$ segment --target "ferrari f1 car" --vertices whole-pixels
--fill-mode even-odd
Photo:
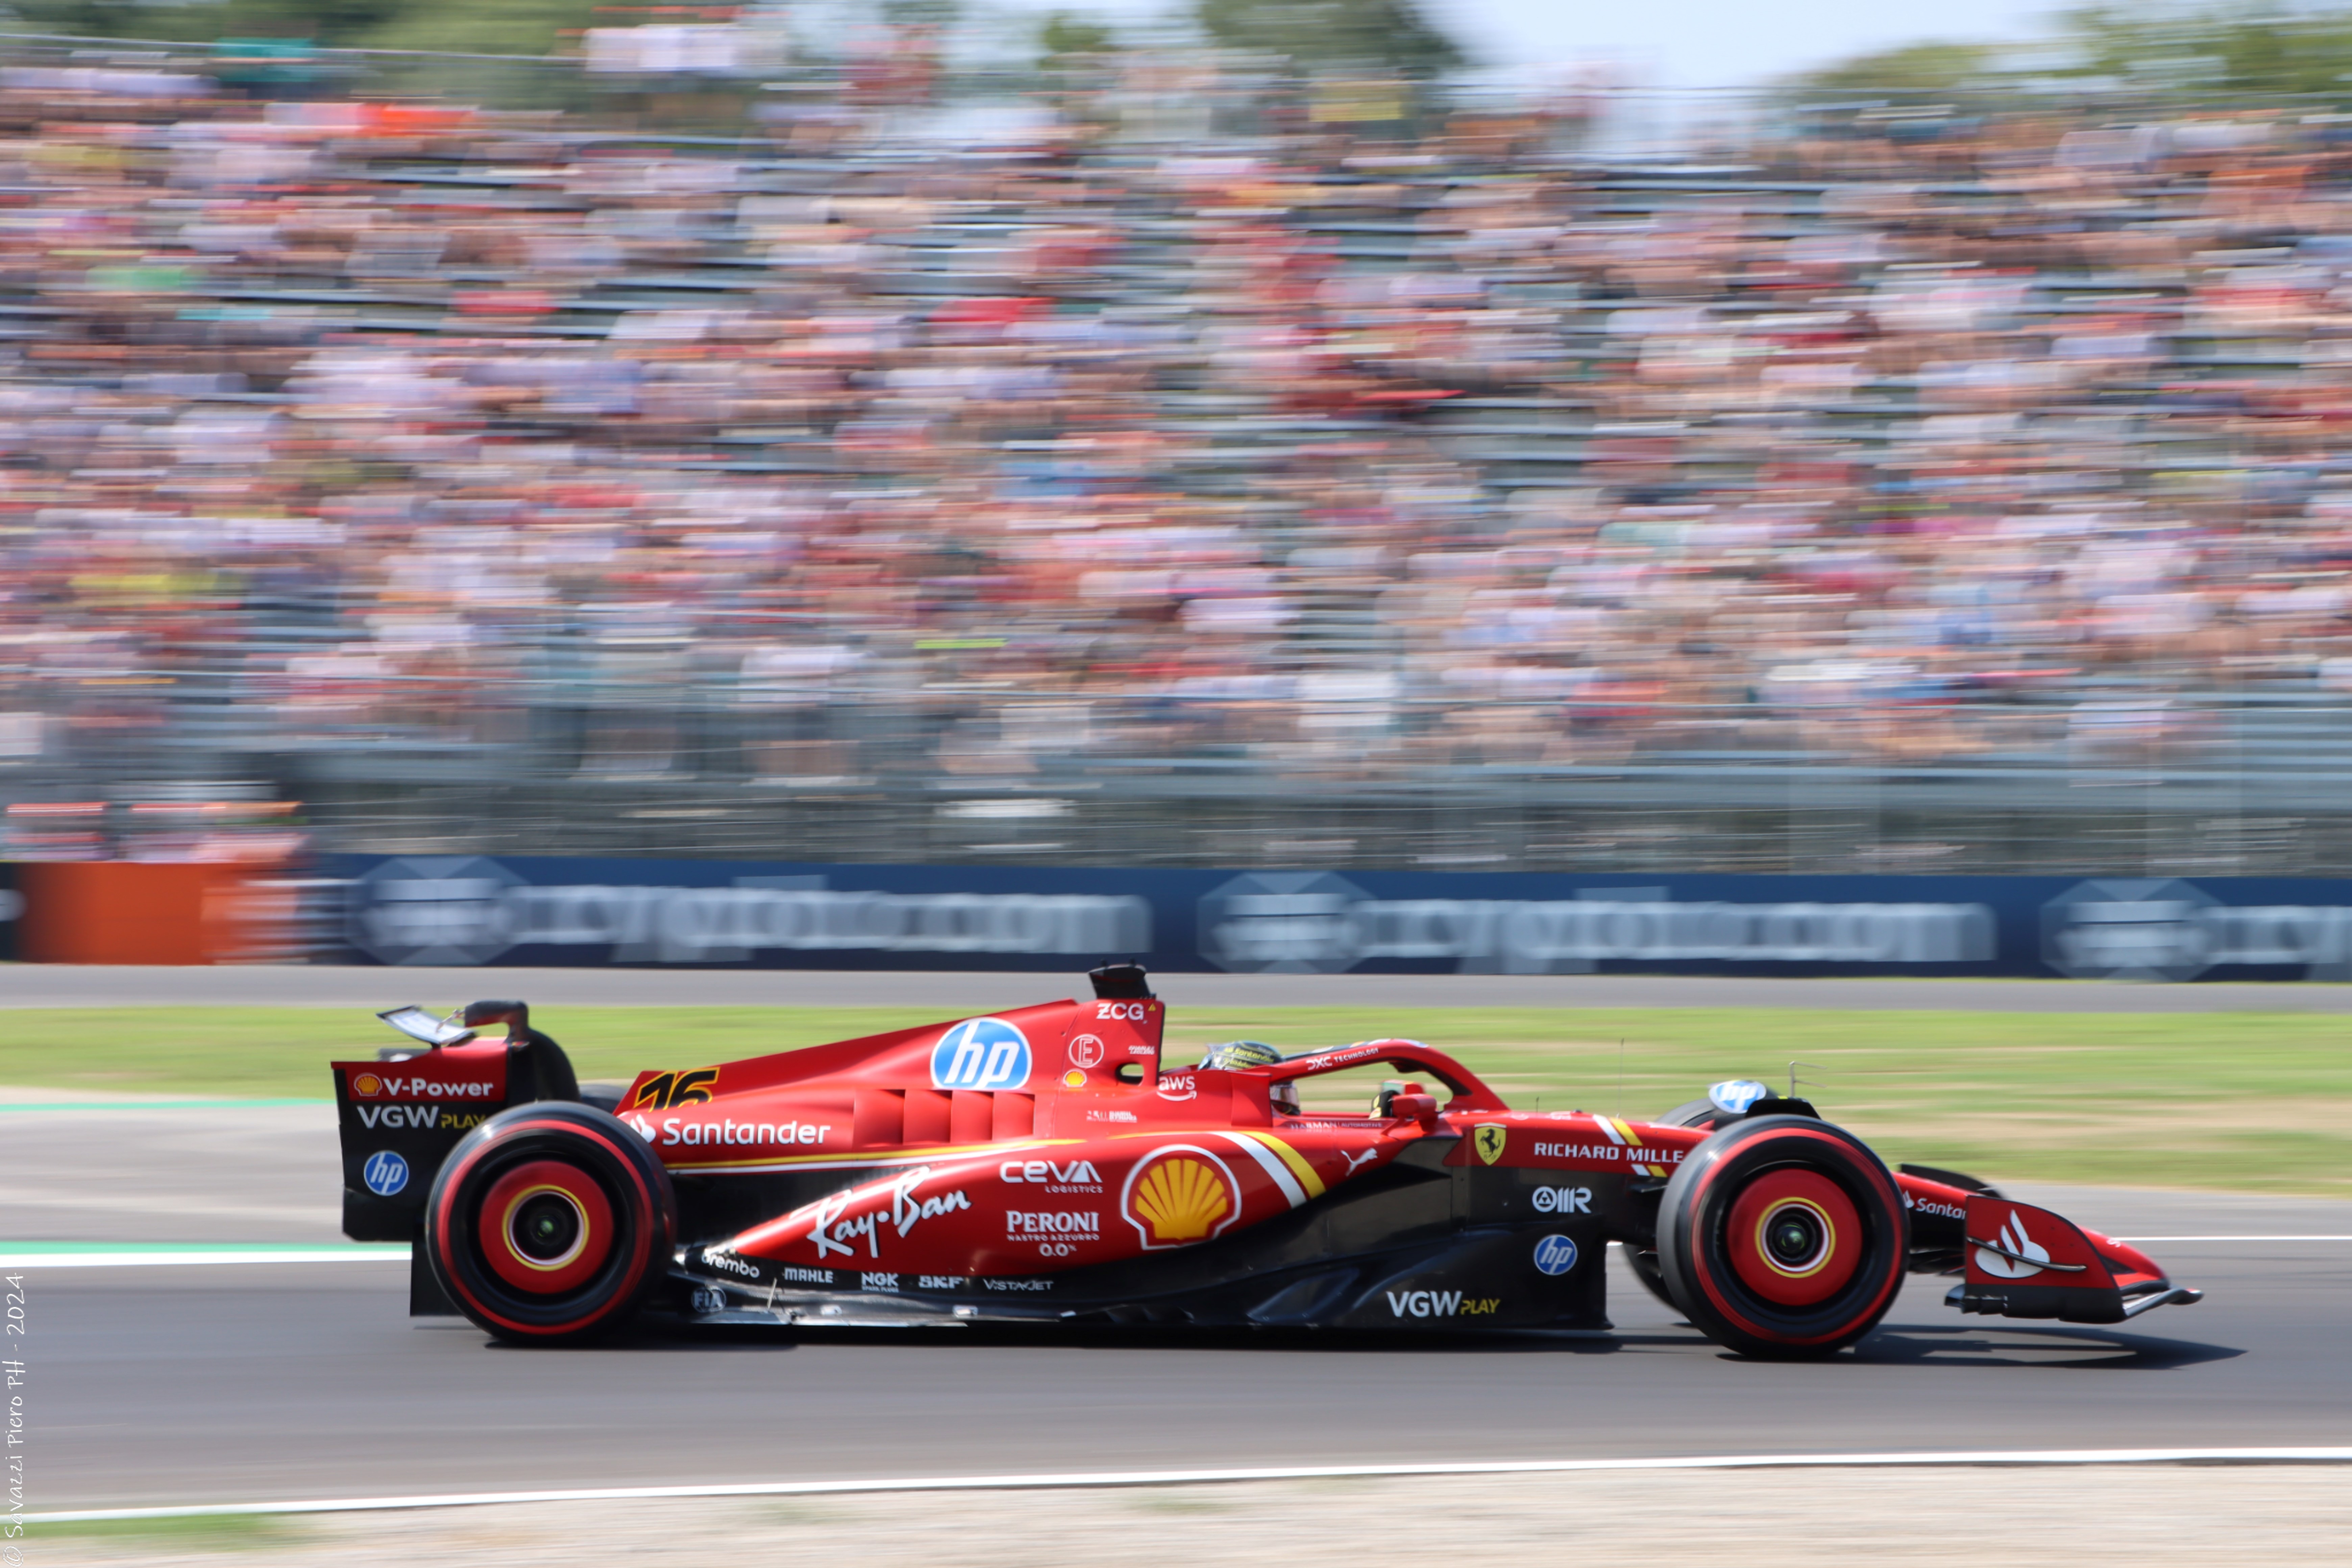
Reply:
[[[349,1237],[414,1242],[412,1311],[459,1312],[501,1341],[551,1344],[603,1334],[647,1310],[701,1323],[871,1327],[999,1321],[1282,1327],[1442,1332],[1605,1329],[1605,1246],[1621,1242],[1641,1282],[1723,1346],[1763,1356],[1826,1356],[1869,1333],[1911,1272],[1957,1276],[1945,1301],[1965,1312],[2105,1324],[2198,1298],[2140,1252],[1956,1173],[1906,1165],[1895,1171],[1803,1100],[1738,1080],[1650,1122],[1582,1111],[1515,1111],[1473,1072],[1427,1044],[1387,1038],[1290,1056],[1240,1041],[1181,1069],[1160,1062],[1164,1009],[1138,965],[1095,970],[1092,995],[731,1062],[643,1071],[627,1086],[583,1086],[522,1003],[476,1002],[443,1023],[412,1007],[383,1015],[415,1038],[376,1060],[335,1063]],[[1395,1074],[1361,1110],[1302,1110],[1318,1077],[1365,1068]]]

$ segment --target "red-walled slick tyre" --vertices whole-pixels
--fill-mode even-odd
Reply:
[[[541,1101],[511,1108],[487,1121],[458,1143],[440,1169],[426,1203],[424,1237],[429,1267],[442,1288],[470,1321],[501,1340],[520,1343],[565,1343],[594,1338],[625,1323],[665,1275],[676,1242],[677,1205],[667,1172],[640,1137],[613,1115],[580,1103]]]
[[[1638,1281],[1659,1301],[1672,1309],[1677,1306],[1665,1289],[1656,1249],[1628,1240],[1622,1247],[1623,1258]],[[1706,1098],[1688,1101],[1652,1120],[1656,1125],[1713,1130],[1732,1117]]]
[[[1773,1116],[1732,1123],[1690,1152],[1661,1198],[1657,1232],[1659,1268],[1672,1302],[1712,1340],[1745,1354],[1776,1357],[1825,1356],[1863,1338],[1887,1311],[1902,1284],[1908,1247],[1907,1218],[1895,1181],[1873,1152],[1843,1129],[1802,1116]]]

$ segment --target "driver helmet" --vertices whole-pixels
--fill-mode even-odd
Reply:
[[[1202,1068],[1227,1070],[1271,1066],[1282,1060],[1283,1053],[1264,1042],[1243,1040],[1211,1047],[1199,1066]],[[1286,1081],[1271,1086],[1269,1099],[1273,1110],[1279,1113],[1295,1115],[1299,1112],[1298,1092],[1295,1081]]]
[[[1250,1040],[1241,1040],[1216,1045],[1210,1047],[1199,1065],[1202,1068],[1234,1070],[1275,1065],[1283,1059],[1283,1053],[1265,1043]]]

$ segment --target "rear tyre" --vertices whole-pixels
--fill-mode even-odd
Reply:
[[[1622,1247],[1623,1256],[1635,1277],[1649,1292],[1662,1303],[1680,1310],[1664,1286],[1655,1248],[1642,1247],[1629,1239]],[[1713,1131],[1733,1118],[1706,1098],[1689,1101],[1654,1120],[1654,1124]]]
[[[1746,1355],[1785,1358],[1826,1356],[1864,1337],[1890,1308],[1902,1284],[1908,1247],[1907,1218],[1895,1181],[1874,1154],[1848,1131],[1809,1117],[1777,1116],[1735,1121],[1690,1152],[1661,1198],[1657,1241],[1662,1280],[1673,1304],[1714,1341]]]
[[[513,1343],[577,1343],[610,1332],[627,1321],[663,1277],[675,1245],[677,1208],[667,1172],[639,1136],[608,1112],[578,1103],[542,1101],[513,1107],[488,1120],[458,1143],[437,1173],[426,1204],[424,1239],[433,1277],[465,1315],[493,1336]]]

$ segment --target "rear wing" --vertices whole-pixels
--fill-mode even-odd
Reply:
[[[509,1105],[544,1099],[577,1100],[580,1092],[568,1061],[555,1041],[530,1027],[527,1005],[503,1001],[472,1003],[443,1020],[415,1005],[390,1009],[377,1015],[416,1044],[415,1047],[388,1047],[374,1060],[333,1062],[333,1071],[343,1171],[343,1230],[354,1241],[412,1241],[434,1178],[451,1150],[468,1131]],[[504,1036],[482,1040],[476,1031],[499,1023],[507,1026]]]

